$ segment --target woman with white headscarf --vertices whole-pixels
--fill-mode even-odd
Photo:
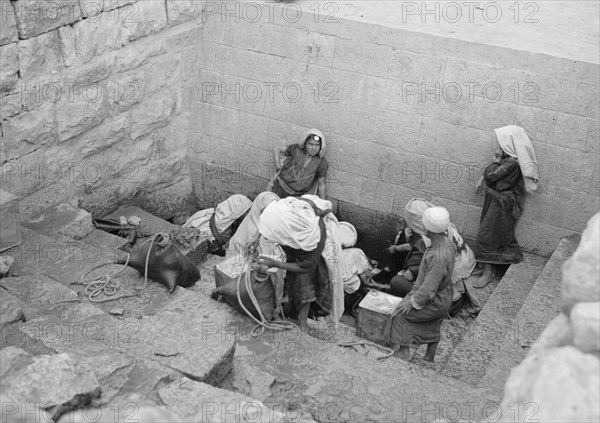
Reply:
[[[260,234],[258,228],[260,220],[260,216],[263,211],[271,202],[279,200],[279,197],[273,192],[266,191],[257,195],[253,202],[249,212],[243,220],[229,241],[226,253],[226,259],[236,258],[242,260],[244,253],[244,249],[250,244],[254,244],[260,242]]]
[[[317,194],[321,199],[326,199],[325,184],[325,179],[329,165],[324,157],[326,147],[323,133],[317,129],[313,128],[304,133],[299,143],[290,145],[286,147],[278,146],[274,148],[274,155],[275,165],[278,172],[272,184],[268,189],[275,193],[281,198],[292,196],[301,196],[305,194]],[[280,160],[282,155],[286,157],[285,161]]]
[[[286,270],[286,284],[292,306],[297,314],[298,323],[301,331],[309,331],[307,319],[311,310],[315,316],[328,316],[328,321],[336,325],[344,310],[344,295],[341,265],[338,253],[341,249],[338,232],[338,222],[331,210],[331,202],[309,195],[305,195],[299,198],[289,197],[270,203],[261,214],[258,228],[262,237],[281,246],[286,256],[286,263],[263,256],[257,263]]]
[[[536,157],[531,143],[524,129],[514,125],[509,125],[495,130],[499,145],[494,154],[492,162],[485,167],[482,178],[477,182],[476,191],[484,187],[485,195],[475,249],[475,254],[477,261],[484,264],[484,270],[480,279],[473,286],[477,288],[483,288],[493,280],[493,273],[492,264],[515,264],[523,260],[523,255],[515,235],[516,224],[522,212],[526,192],[532,192],[537,189],[538,181],[538,169]]]

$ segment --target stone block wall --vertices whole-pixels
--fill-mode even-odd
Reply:
[[[203,30],[199,16],[201,4],[195,1],[135,0],[67,0],[47,1],[25,0],[11,1],[1,0],[0,48],[1,62],[1,134],[0,145],[2,188],[20,196],[22,213],[29,215],[57,202],[77,202],[88,210],[100,214],[110,211],[123,202],[134,200],[145,209],[168,218],[188,209],[193,200],[187,155],[187,136],[190,119],[191,83],[190,65]]]
[[[272,147],[294,143],[305,129],[316,126],[326,134],[330,167],[327,190],[340,218],[353,222],[359,231],[361,246],[376,256],[394,235],[396,221],[410,197],[422,197],[449,208],[454,222],[467,239],[476,235],[483,198],[472,191],[474,182],[495,146],[494,128],[514,123],[525,127],[533,140],[540,166],[541,189],[528,197],[517,235],[526,250],[549,256],[561,237],[581,232],[588,217],[599,211],[599,65],[342,19],[323,5],[310,7],[305,3],[210,2],[191,0],[61,0],[50,2],[30,0],[0,0],[0,108],[0,163],[3,188],[22,197],[21,207],[26,216],[56,202],[77,201],[90,212],[103,213],[132,198],[145,209],[168,218],[188,207],[206,208],[239,191],[251,197],[263,190],[273,176]]]
[[[264,189],[273,175],[272,147],[296,142],[305,129],[315,126],[324,132],[328,143],[327,158],[331,165],[327,186],[340,218],[356,224],[362,246],[371,254],[378,254],[394,236],[394,222],[410,198],[420,197],[448,207],[454,222],[466,238],[476,237],[483,198],[473,192],[474,183],[497,143],[492,129],[511,124],[523,125],[533,141],[539,163],[541,183],[538,191],[528,197],[517,235],[525,249],[548,257],[562,237],[581,232],[590,216],[599,211],[599,63],[587,63],[342,19],[327,10],[295,4],[282,5],[234,2],[227,6],[216,2],[206,7],[202,18],[211,29],[202,40],[195,76],[190,142],[191,173],[198,205],[209,207],[236,191],[252,196]]]
[[[505,386],[500,419],[494,421],[519,422],[536,420],[542,422],[596,422],[600,420],[600,308],[600,214],[596,214],[589,222],[576,252],[563,266],[562,281],[562,312],[550,322],[523,362],[512,370]],[[522,405],[518,411],[516,404]]]

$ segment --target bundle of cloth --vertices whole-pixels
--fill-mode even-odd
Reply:
[[[214,208],[210,208],[199,211],[187,219],[182,228],[194,228],[207,238],[210,242],[209,248],[209,252],[220,255],[224,255],[226,246],[232,236],[236,231],[239,224],[251,208],[253,203],[245,196],[241,194],[234,194],[219,204]]]
[[[470,312],[477,313],[481,308],[480,304],[476,297],[469,287],[463,281],[470,276],[476,265],[476,261],[475,256],[472,250],[464,241],[458,230],[454,224],[450,222],[447,229],[446,235],[451,242],[456,246],[456,254],[452,277],[452,283],[454,287],[453,306],[450,314],[455,314],[464,304],[464,300],[468,300]],[[437,206],[426,200],[418,198],[413,198],[407,204],[405,210],[405,220],[407,225],[415,232],[421,235],[426,247],[431,246],[431,241],[426,236],[426,231],[423,225],[423,217],[425,210]]]
[[[258,244],[258,248],[261,255],[272,257],[285,262],[285,255],[277,243],[270,242],[260,235],[258,228],[260,217],[264,209],[271,203],[280,199],[278,195],[270,191],[266,191],[258,194],[251,206],[250,210],[238,227],[237,230],[230,240],[226,252],[226,259],[240,261],[244,259],[245,250],[249,245]]]
[[[332,203],[314,195],[307,195],[300,197],[289,197],[271,202],[261,214],[258,229],[260,234],[268,241],[279,244],[285,252],[288,263],[296,263],[301,267],[311,268],[311,273],[293,273],[288,271],[287,279],[292,290],[290,300],[298,304],[313,302],[324,308],[329,308],[327,320],[337,325],[344,311],[344,284],[343,279],[344,271],[343,262],[340,255],[342,250],[340,238],[339,222],[332,212]]]

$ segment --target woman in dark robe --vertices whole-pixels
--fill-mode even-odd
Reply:
[[[267,238],[280,244],[286,256],[286,263],[266,257],[261,257],[257,264],[269,267],[274,267],[286,270],[285,290],[289,295],[301,331],[310,333],[307,320],[308,316],[328,316],[332,307],[332,288],[327,265],[322,255],[325,247],[327,235],[324,217],[332,211],[330,209],[322,210],[317,207],[314,202],[306,198],[299,198],[296,202],[284,199],[273,202],[263,212],[259,226],[260,233]]]
[[[526,191],[533,192],[537,187],[538,178],[537,173],[537,163],[531,143],[524,130],[517,126],[512,125],[495,130],[500,146],[496,149],[492,162],[485,167],[483,174],[476,187],[477,191],[484,187],[485,195],[475,249],[476,260],[484,265],[483,273],[480,279],[474,283],[474,288],[482,288],[488,285],[493,279],[493,264],[515,264],[523,261],[523,255],[515,235],[516,224],[522,213],[524,200]]]

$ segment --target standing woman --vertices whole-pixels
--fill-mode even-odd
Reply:
[[[305,194],[317,194],[321,199],[326,199],[325,182],[328,167],[328,163],[324,157],[325,149],[325,141],[322,132],[313,128],[305,133],[298,144],[293,144],[286,147],[278,146],[274,148],[274,158],[277,174],[272,185],[269,189],[281,198],[292,196],[301,196]],[[281,154],[287,157],[282,163]]]
[[[267,240],[278,243],[286,254],[286,263],[266,257],[261,257],[258,264],[286,270],[286,289],[290,296],[290,300],[297,316],[299,328],[304,332],[309,332],[307,319],[312,306],[314,314],[325,316],[330,313],[332,305],[332,284],[327,265],[323,256],[327,237],[326,224],[323,218],[331,213],[330,207],[331,203],[326,201],[327,209],[322,210],[311,199],[287,197],[269,204],[260,216],[259,229],[260,234]]]
[[[492,162],[485,167],[483,174],[476,186],[476,192],[484,187],[485,195],[475,249],[476,260],[484,265],[483,273],[479,280],[473,286],[477,288],[482,288],[488,285],[493,279],[493,273],[492,264],[515,264],[523,261],[523,255],[515,235],[516,224],[522,213],[525,193],[536,191],[538,184],[538,169],[536,157],[531,143],[524,129],[514,125],[509,125],[495,130],[499,145],[494,154]]]

